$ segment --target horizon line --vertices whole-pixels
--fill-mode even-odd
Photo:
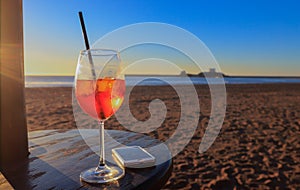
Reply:
[[[300,76],[290,75],[229,75],[222,73],[224,74],[223,78],[230,77],[239,78],[243,78],[247,77],[252,78],[300,78]],[[54,74],[56,75],[48,74],[24,74],[24,77],[75,77],[75,75],[60,75]],[[160,74],[125,74],[125,76],[157,76],[164,77],[162,76],[171,77],[179,77],[183,75],[178,74],[164,74],[166,75]],[[187,72],[186,76],[195,77],[201,77],[198,75],[202,73],[196,74],[188,74]],[[205,78],[206,77],[202,77],[203,78]]]

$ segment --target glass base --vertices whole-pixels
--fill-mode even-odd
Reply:
[[[114,181],[124,176],[125,172],[124,169],[117,166],[111,166],[103,165],[105,166],[100,166],[83,171],[80,175],[80,179],[83,181],[90,183],[106,183]]]

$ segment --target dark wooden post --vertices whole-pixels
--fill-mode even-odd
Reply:
[[[0,0],[0,27],[1,31],[0,36],[0,82],[0,102],[1,106],[0,115],[0,165],[1,171],[6,168],[8,168],[13,165],[17,165],[28,156],[28,144],[27,131],[24,96],[24,68],[23,63],[24,59],[23,54],[23,23],[22,0]]]

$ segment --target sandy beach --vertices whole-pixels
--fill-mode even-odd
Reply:
[[[201,111],[198,125],[193,137],[189,143],[173,160],[174,164],[173,173],[164,188],[169,189],[273,189],[300,189],[300,84],[248,84],[246,85],[227,85],[227,107],[225,119],[220,133],[211,147],[206,152],[199,154],[198,148],[210,117],[211,99],[208,86],[202,85],[196,85]],[[72,104],[72,88],[25,88],[28,131],[51,129],[76,129],[73,113]],[[150,116],[148,108],[150,102],[155,99],[160,99],[165,103],[167,110],[166,119],[158,129],[147,134],[162,141],[167,140],[173,133],[180,120],[180,103],[176,92],[170,87],[159,87],[135,87],[131,93],[129,101],[131,112],[138,120],[146,121]],[[113,116],[106,123],[106,129],[128,130]]]

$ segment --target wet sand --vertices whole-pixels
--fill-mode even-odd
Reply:
[[[173,160],[174,166],[172,175],[164,188],[169,189],[200,189],[204,188],[213,189],[273,189],[277,188],[284,189],[300,189],[300,84],[268,84],[248,85],[227,85],[227,106],[225,119],[221,131],[212,146],[206,152],[199,154],[198,148],[210,118],[211,100],[208,86],[202,85],[196,86],[201,110],[197,128],[192,138],[188,144]],[[26,104],[28,131],[51,129],[76,129],[73,113],[72,104],[72,88],[26,88]],[[167,110],[166,118],[161,125],[162,126],[147,134],[164,142],[175,132],[180,120],[180,101],[174,89],[170,87],[136,87],[132,90],[129,102],[130,110],[138,121],[147,121],[150,117],[149,104],[152,100],[159,99],[164,102]],[[125,122],[123,127],[114,116],[106,122],[106,129],[128,130]],[[188,112],[184,114],[193,114]]]

